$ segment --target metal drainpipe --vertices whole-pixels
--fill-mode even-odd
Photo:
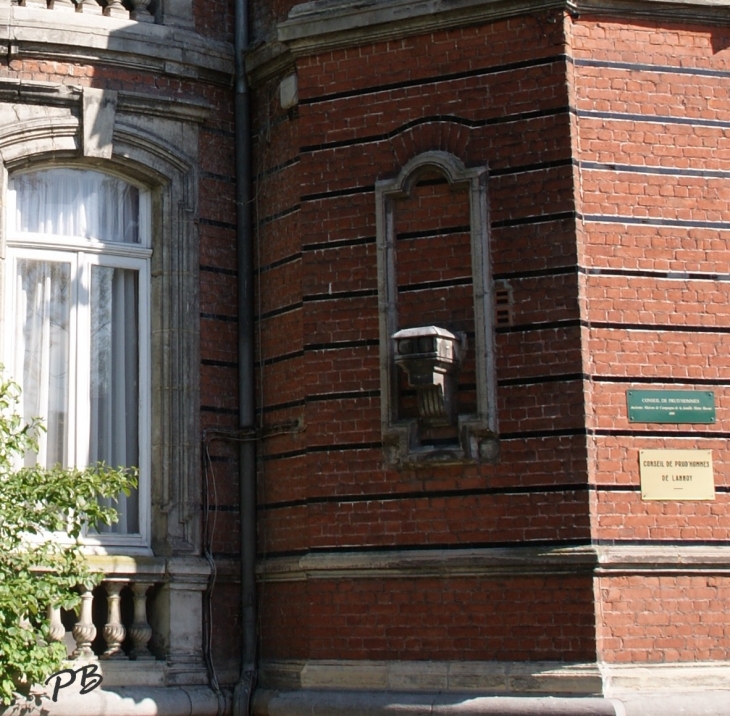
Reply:
[[[235,0],[235,151],[236,175],[238,310],[239,392],[239,425],[244,435],[249,432],[253,435],[255,427],[254,338],[253,241],[252,210],[250,112],[250,100],[244,60],[249,41],[248,0]],[[233,716],[246,716],[250,713],[257,672],[257,630],[255,562],[256,556],[256,456],[254,440],[244,440],[240,443],[239,457],[241,545],[242,646],[240,677],[234,691]]]

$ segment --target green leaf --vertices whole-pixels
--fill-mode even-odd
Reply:
[[[84,469],[45,468],[38,466],[17,468],[27,455],[38,451],[37,435],[45,429],[38,418],[26,423],[17,411],[20,388],[0,372],[0,703],[10,705],[35,683],[41,683],[52,673],[60,668],[66,656],[63,644],[48,644],[47,606],[51,605],[65,609],[74,609],[80,604],[80,597],[76,589],[80,585],[90,589],[101,581],[103,575],[91,573],[84,559],[78,539],[86,525],[111,524],[118,518],[115,509],[99,505],[99,498],[115,499],[120,493],[128,494],[137,484],[137,469],[111,468],[101,463]],[[53,532],[65,531],[74,541],[53,539]],[[21,627],[20,614],[29,622],[30,628]]]

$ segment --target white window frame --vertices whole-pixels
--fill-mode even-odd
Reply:
[[[151,335],[150,301],[151,291],[151,194],[149,190],[118,175],[87,167],[54,165],[54,167],[36,166],[27,171],[13,173],[9,178],[5,219],[6,252],[4,274],[5,289],[4,308],[6,317],[16,315],[15,277],[17,261],[23,259],[63,261],[71,264],[72,283],[69,362],[75,366],[69,380],[68,465],[82,467],[87,464],[90,421],[89,380],[79,380],[79,376],[90,375],[90,309],[77,301],[79,288],[90,289],[91,269],[94,265],[138,271],[138,410],[139,483],[138,488],[139,534],[86,534],[83,541],[92,552],[107,553],[111,551],[125,553],[150,552],[151,526]],[[13,182],[15,176],[53,168],[89,170],[119,178],[139,189],[139,243],[120,243],[66,236],[40,234],[16,231],[16,193]],[[18,375],[12,350],[14,321],[4,320],[3,362],[11,377]]]

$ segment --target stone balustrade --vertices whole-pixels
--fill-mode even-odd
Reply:
[[[69,660],[130,660],[134,661],[155,660],[156,656],[150,648],[155,646],[153,636],[157,597],[166,580],[164,562],[154,558],[140,559],[117,557],[104,558],[89,557],[93,566],[106,575],[101,584],[92,590],[80,586],[81,604],[77,614],[49,606],[50,641],[66,643]]]
[[[149,555],[128,555],[88,554],[86,558],[92,571],[103,574],[101,583],[92,589],[79,587],[81,603],[75,612],[49,608],[50,641],[64,644],[69,661],[84,664],[91,661],[98,664],[98,673],[103,675],[104,687],[135,687],[154,688],[172,684],[205,685],[209,679],[204,656],[203,613],[203,596],[209,582],[210,567],[206,560],[195,556],[164,557]]]
[[[30,8],[39,8],[65,12],[73,12],[134,20],[138,22],[147,22],[154,23],[155,19],[149,9],[152,0],[128,0],[124,3],[120,0],[21,0],[15,4]]]
[[[120,659],[149,660],[156,658],[149,648],[153,632],[147,617],[148,594],[155,583],[145,581],[133,582],[116,579],[111,579],[103,581],[101,591],[85,589],[81,592],[81,605],[78,617],[70,630],[65,625],[60,608],[49,608],[50,637],[52,641],[69,643],[69,633],[75,646],[69,653],[70,660]],[[131,619],[122,617],[122,590],[129,590],[128,599],[132,602]],[[94,604],[97,599],[106,600],[106,611]],[[103,641],[103,652],[98,645],[100,636]]]

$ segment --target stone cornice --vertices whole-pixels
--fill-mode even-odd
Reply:
[[[211,107],[201,101],[184,98],[169,98],[158,94],[150,95],[135,92],[119,91],[118,96],[118,110],[122,113],[138,115],[146,115],[188,122],[201,123],[210,115]],[[80,104],[84,89],[80,86],[19,79],[15,78],[0,78],[0,102],[76,108]]]
[[[303,581],[313,579],[368,578],[489,577],[504,575],[593,574],[600,576],[626,574],[730,574],[730,547],[663,545],[632,546],[596,546],[553,548],[513,547],[445,550],[439,549],[317,553],[296,557],[280,557],[260,560],[258,567],[259,578],[263,581]]]
[[[119,91],[118,107],[119,111],[137,115],[145,115],[196,123],[203,123],[210,115],[212,107],[202,102],[183,99],[172,99],[156,94],[148,94]]]
[[[6,5],[0,8],[0,41],[6,46],[9,59],[46,59],[63,62],[93,63],[98,62],[134,70],[230,85],[233,72],[233,47],[228,43],[211,40],[191,31],[169,26],[123,20],[102,16]]]
[[[730,24],[730,1],[726,0],[568,0],[565,7],[574,15],[608,15],[622,17],[633,17],[665,22],[678,21],[695,24],[726,25]]]
[[[360,2],[337,0],[317,0],[294,6],[287,19],[279,25],[278,40],[287,44],[296,57],[353,45],[394,40],[407,36],[480,23],[551,9],[564,10],[572,14],[601,14],[658,19],[665,21],[679,20],[695,23],[730,24],[730,2],[726,0],[367,0]]]
[[[286,21],[279,24],[278,39],[288,45],[295,56],[302,56],[353,45],[394,40],[411,35],[423,34],[551,8],[564,7],[564,0],[403,0],[388,2],[370,0],[362,3],[342,2],[311,2],[295,6]]]

